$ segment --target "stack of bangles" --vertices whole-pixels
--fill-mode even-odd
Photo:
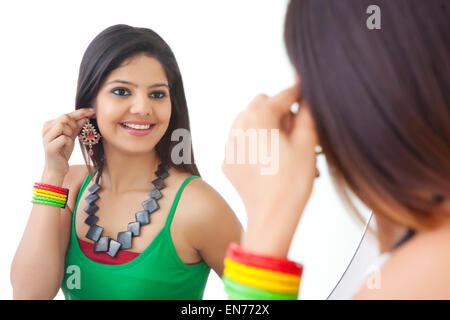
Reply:
[[[69,189],[64,188],[42,183],[34,183],[34,194],[33,198],[31,202],[34,203],[45,204],[65,208],[67,201],[69,193]]]
[[[245,250],[237,243],[229,243],[224,262],[225,266],[222,278],[224,284],[224,288],[229,298],[235,300],[296,300],[298,295],[300,281],[303,269],[302,265],[290,260],[283,258],[252,253]]]

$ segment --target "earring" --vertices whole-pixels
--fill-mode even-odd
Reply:
[[[93,156],[94,153],[92,149],[92,145],[94,145],[98,143],[100,139],[101,136],[97,131],[94,126],[90,122],[90,118],[83,127],[81,133],[79,134],[79,138],[84,145],[88,145],[89,147],[89,156]]]
[[[316,146],[315,151],[316,156],[322,154],[323,154],[322,148],[320,146]],[[317,167],[315,168],[316,170],[315,178],[316,178],[320,177],[320,173]]]

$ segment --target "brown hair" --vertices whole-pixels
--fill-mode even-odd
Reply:
[[[301,79],[303,96],[309,104],[317,128],[319,139],[334,181],[340,193],[352,209],[356,210],[350,199],[353,193],[377,215],[381,215],[394,223],[414,229],[433,228],[437,216],[449,215],[448,201],[450,194],[450,16],[447,1],[431,0],[359,1],[291,0],[287,11],[285,23],[285,41],[289,57]],[[381,8],[381,29],[370,30],[366,25],[367,9],[373,3]]]
[[[100,87],[109,74],[125,60],[138,54],[144,54],[158,60],[164,68],[169,84],[172,109],[169,125],[164,135],[154,148],[162,161],[172,166],[195,175],[201,176],[194,161],[194,156],[191,145],[191,158],[189,163],[174,164],[170,157],[172,148],[176,145],[178,141],[171,141],[171,136],[173,131],[181,128],[190,131],[189,117],[181,74],[173,52],[164,40],[152,30],[145,28],[137,28],[123,24],[119,24],[107,28],[95,37],[89,45],[84,54],[80,66],[75,105],[77,109],[87,106],[92,106],[95,100]],[[103,166],[104,158],[102,139],[98,143],[92,146],[94,153],[93,157],[88,155],[88,148],[80,142],[82,153],[90,175],[92,170],[88,163],[90,158],[96,170]],[[90,121],[99,132],[98,126],[95,118]]]

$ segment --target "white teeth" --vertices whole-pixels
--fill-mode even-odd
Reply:
[[[141,125],[129,124],[123,123],[124,126],[135,129],[141,130],[145,129],[149,129],[151,125]]]

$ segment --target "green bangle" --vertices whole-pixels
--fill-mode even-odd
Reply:
[[[242,300],[297,300],[297,293],[290,293],[292,294],[274,292],[248,286],[235,281],[223,275],[222,280],[224,284],[226,292],[231,299]]]
[[[33,199],[31,202],[34,203],[44,204],[60,207],[65,207],[65,206],[60,204],[54,203],[48,201],[36,200]]]
[[[33,199],[36,200],[44,201],[53,203],[58,204],[64,205],[66,202],[62,200],[53,199],[45,197],[39,196],[33,196]]]

